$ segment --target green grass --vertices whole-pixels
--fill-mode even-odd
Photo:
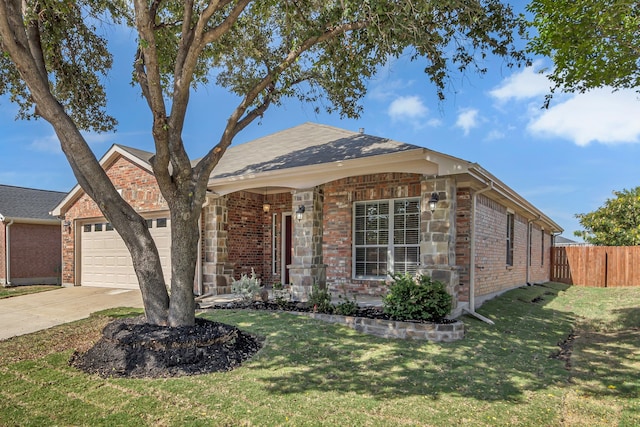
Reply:
[[[557,283],[515,290],[485,304],[478,312],[496,321],[492,326],[470,317],[463,318],[468,330],[465,339],[454,343],[434,343],[384,339],[357,333],[349,328],[284,313],[215,310],[202,315],[208,318],[232,324],[266,337],[265,347],[251,360],[235,371],[191,377],[147,380],[104,379],[79,372],[66,364],[73,349],[89,345],[112,314],[126,315],[128,311],[106,312],[81,321],[0,343],[0,425],[189,426],[287,425],[376,426],[403,425],[466,426],[640,426],[640,288],[614,289],[568,288]],[[559,352],[558,344],[572,332],[576,334],[570,370],[562,360],[548,357]]]
[[[23,295],[57,289],[61,286],[53,285],[22,285],[24,286],[6,287],[0,287],[0,299]]]

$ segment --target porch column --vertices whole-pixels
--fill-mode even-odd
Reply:
[[[227,200],[226,196],[207,195],[207,204],[203,209],[203,234],[202,287],[203,294],[212,294],[214,295],[231,293],[231,288],[233,269],[228,261],[227,240],[227,227],[228,215]]]
[[[448,291],[453,297],[453,310],[457,307],[459,283],[459,273],[455,258],[456,236],[456,184],[454,178],[431,178],[423,177],[421,181],[422,204],[421,211],[421,226],[420,263],[419,272],[428,275],[433,279],[444,283]],[[428,202],[433,192],[438,193],[439,201],[433,213],[430,211]]]
[[[292,264],[288,266],[291,284],[292,299],[302,301],[307,301],[314,285],[325,288],[326,284],[326,266],[323,262],[322,242],[323,228],[323,194],[320,188],[316,187],[311,189],[299,190],[294,193],[292,199],[293,224],[292,239],[293,251]],[[305,206],[305,211],[300,221],[297,220],[295,213],[300,205]]]

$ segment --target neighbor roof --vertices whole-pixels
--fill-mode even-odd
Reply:
[[[20,220],[54,220],[55,218],[48,213],[62,200],[66,193],[54,191],[27,188],[4,185],[0,185],[0,216],[11,219]]]

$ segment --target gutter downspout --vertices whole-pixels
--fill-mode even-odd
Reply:
[[[476,245],[475,230],[477,203],[477,196],[492,189],[494,185],[493,181],[489,181],[488,186],[477,191],[472,196],[472,219],[470,225],[470,254],[469,289],[469,309],[462,309],[469,314],[493,326],[493,321],[475,312],[475,277],[476,261],[475,263]]]
[[[14,222],[13,218],[7,223],[5,223],[5,243],[6,247],[5,254],[6,261],[5,278],[5,286],[11,286],[10,277],[11,277],[10,270],[11,265],[10,258],[11,253],[10,238],[10,227]],[[4,221],[7,218],[3,218]]]

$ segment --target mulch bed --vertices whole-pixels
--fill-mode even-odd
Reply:
[[[105,377],[153,378],[184,376],[231,370],[239,366],[259,351],[263,344],[263,339],[244,332],[233,326],[198,318],[194,326],[173,328],[158,326],[146,323],[143,316],[133,318],[119,319],[108,324],[104,329],[100,340],[90,349],[83,353],[74,352],[68,364],[85,372]]]

